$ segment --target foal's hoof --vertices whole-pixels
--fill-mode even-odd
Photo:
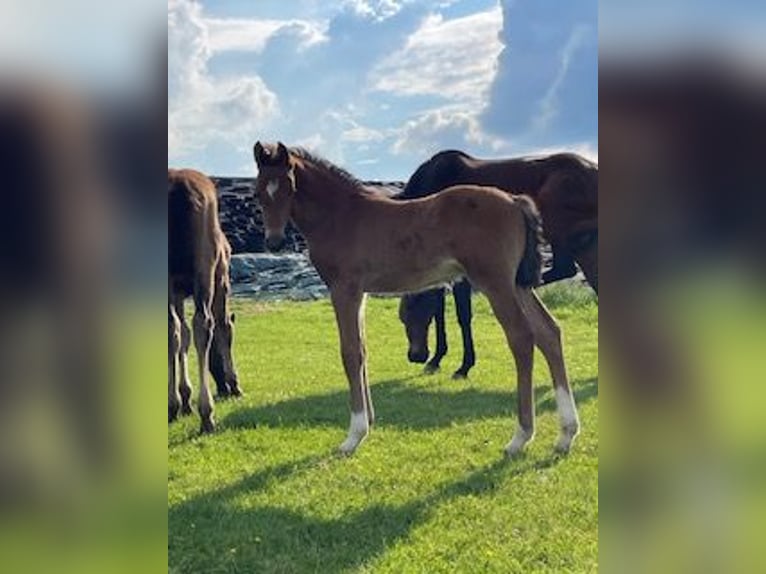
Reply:
[[[191,405],[187,403],[181,405],[181,414],[182,416],[186,416],[191,415],[193,411],[192,410]]]
[[[349,456],[353,455],[356,450],[366,437],[366,435],[360,437],[358,436],[349,436],[338,448],[338,453],[343,456]]]
[[[518,429],[515,434],[510,443],[506,446],[504,450],[507,456],[512,458],[517,456],[522,453],[527,443],[531,441],[533,437],[533,432],[530,432]]]
[[[468,375],[467,372],[465,372],[461,370],[458,370],[453,373],[452,378],[454,380],[462,380],[467,379]]]
[[[429,363],[424,367],[424,371],[423,372],[428,375],[433,374],[439,371],[440,367],[438,364],[434,365]]]
[[[178,411],[179,409],[177,405],[173,406],[168,405],[168,423],[172,423],[173,422],[177,419],[178,415]]]
[[[579,433],[579,428],[571,428],[569,429],[562,429],[561,433],[555,446],[555,451],[560,454],[567,454],[570,452],[573,441]]]
[[[203,418],[201,421],[200,434],[212,434],[215,430],[215,423],[212,418]]]
[[[230,390],[230,394],[231,396],[236,398],[244,396],[243,395],[243,393],[239,387],[232,387]]]

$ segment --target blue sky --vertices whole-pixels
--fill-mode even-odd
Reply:
[[[459,148],[478,156],[497,157],[568,149],[597,159],[597,95],[598,9],[596,0],[289,0],[218,0],[213,2],[170,0],[168,11],[168,164],[194,167],[215,175],[254,175],[251,147],[258,139],[308,147],[365,179],[407,179],[418,165],[440,149]]]

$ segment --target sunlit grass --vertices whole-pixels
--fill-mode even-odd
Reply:
[[[550,303],[564,330],[567,363],[584,428],[569,457],[553,456],[557,423],[547,367],[539,354],[536,358],[537,437],[523,457],[507,462],[501,453],[515,426],[515,374],[503,334],[482,296],[474,298],[477,364],[468,381],[451,381],[450,375],[461,359],[459,331],[450,307],[448,321],[451,349],[439,374],[427,376],[406,360],[406,339],[397,319],[397,299],[370,299],[367,308],[369,371],[378,421],[371,435],[353,458],[336,457],[334,449],[344,438],[348,420],[347,385],[340,361],[334,317],[329,302],[259,304],[251,301],[236,301],[237,325],[236,358],[245,398],[217,405],[218,433],[199,438],[196,415],[169,426],[168,468],[168,559],[170,572],[470,572],[595,571],[597,567],[598,509],[598,311],[595,302],[575,293],[575,303]]]

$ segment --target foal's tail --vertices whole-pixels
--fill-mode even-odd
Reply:
[[[524,288],[530,288],[538,286],[541,282],[542,260],[541,246],[542,242],[542,225],[540,215],[534,202],[528,196],[514,196],[514,200],[521,208],[525,224],[525,250],[516,273],[516,284]]]

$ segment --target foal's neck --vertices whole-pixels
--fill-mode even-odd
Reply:
[[[291,215],[294,222],[304,236],[310,240],[312,234],[325,227],[334,227],[337,220],[344,217],[344,206],[356,198],[364,196],[365,192],[358,183],[349,180],[307,160],[302,160],[295,170],[296,180],[296,198],[293,204]]]

